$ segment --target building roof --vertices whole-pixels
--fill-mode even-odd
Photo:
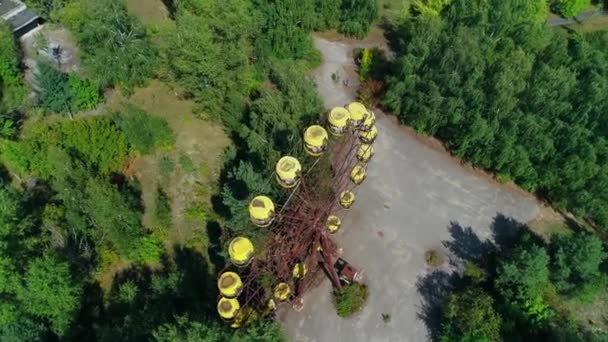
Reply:
[[[13,29],[13,32],[16,32],[30,24],[39,19],[39,16],[30,10],[26,8],[25,4],[18,0],[0,0],[0,17],[5,20],[7,20]]]
[[[25,9],[25,5],[21,2],[17,0],[0,0],[0,15],[3,19],[7,20],[12,16],[16,14],[16,12],[19,12]]]
[[[39,19],[39,16],[30,10],[29,9],[25,9],[9,19],[9,22],[13,28],[13,31],[17,31],[31,23]]]

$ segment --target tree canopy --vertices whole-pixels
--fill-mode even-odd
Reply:
[[[602,226],[608,226],[608,151],[605,132],[608,125],[606,101],[601,97],[602,89],[608,89],[608,42],[604,34],[569,34],[551,30],[544,25],[546,2],[541,0],[529,1],[518,0],[473,2],[455,0],[443,9],[441,17],[422,15],[399,26],[396,33],[401,40],[395,42],[398,54],[390,74],[386,78],[387,88],[384,104],[420,132],[437,136],[459,157],[498,174],[499,180],[513,180],[525,188],[548,198],[559,208],[572,210],[575,214],[590,218]]]

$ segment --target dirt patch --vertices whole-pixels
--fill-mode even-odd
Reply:
[[[27,82],[33,85],[34,74],[37,69],[36,60],[43,59],[56,66],[60,70],[64,72],[80,72],[80,55],[74,39],[71,34],[67,29],[56,26],[46,25],[35,33],[27,35],[21,38],[21,44],[24,55],[23,62],[26,68],[25,73],[25,78]]]

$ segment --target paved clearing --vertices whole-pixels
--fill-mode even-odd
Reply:
[[[330,298],[331,285],[327,280],[307,295],[303,312],[288,311],[282,318],[289,336],[295,341],[428,341],[428,328],[419,317],[422,301],[416,285],[419,279],[431,273],[425,265],[424,254],[430,247],[444,251],[443,242],[452,239],[448,227],[468,227],[483,240],[492,236],[492,225],[495,217],[500,214],[526,223],[538,215],[538,207],[533,199],[516,193],[462,167],[452,158],[428,146],[392,118],[379,113],[377,124],[380,134],[375,146],[376,154],[370,165],[369,177],[359,190],[357,202],[344,220],[343,229],[335,238],[344,250],[344,258],[364,270],[364,278],[370,289],[370,297],[362,312],[349,320],[337,317]],[[355,77],[347,88],[340,82],[333,82],[330,75],[338,69],[345,78],[354,67],[351,55],[352,43],[334,43],[318,38],[314,42],[324,57],[324,63],[316,73],[315,77],[327,108],[342,104],[354,98]],[[390,323],[383,323],[382,313],[391,315]],[[449,270],[450,266],[444,264],[443,269]]]

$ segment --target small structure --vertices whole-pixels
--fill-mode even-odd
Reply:
[[[296,279],[300,279],[302,278],[307,274],[308,270],[308,266],[304,263],[300,262],[295,265],[293,269],[293,277]]]
[[[350,113],[350,118],[353,125],[353,126],[358,128],[362,125],[368,114],[366,107],[362,104],[358,102],[354,102],[347,105],[347,109]]]
[[[261,227],[267,227],[273,222],[275,215],[275,208],[274,204],[270,198],[266,196],[257,196],[249,203],[249,212],[251,220],[256,226]]]
[[[360,164],[358,164],[352,169],[350,178],[355,185],[360,185],[365,179],[367,175],[365,168]]]
[[[341,222],[340,218],[334,215],[330,215],[327,220],[327,229],[330,233],[334,233],[338,231],[341,226]]]
[[[339,201],[340,205],[345,209],[348,209],[354,204],[355,200],[355,195],[353,192],[349,191],[345,191],[340,194]]]
[[[357,155],[357,159],[362,163],[367,163],[373,157],[374,153],[373,146],[369,144],[363,144],[358,148]]]
[[[314,157],[318,157],[324,153],[327,148],[328,142],[328,133],[322,126],[314,125],[307,128],[304,134],[304,145],[306,152],[310,155]]]
[[[360,128],[361,131],[369,131],[375,123],[376,118],[374,112],[370,110],[370,111],[367,112],[367,116],[366,117],[363,121]]]
[[[361,131],[359,135],[359,137],[360,141],[364,144],[371,144],[375,141],[376,137],[377,139],[378,131],[375,125],[374,125],[368,130],[370,131]]]
[[[253,258],[254,251],[254,247],[251,241],[244,237],[236,237],[230,242],[228,250],[231,262],[237,266],[245,267],[249,264]]]
[[[296,186],[300,180],[300,176],[302,169],[300,162],[296,158],[289,156],[283,156],[277,163],[275,168],[277,181],[283,188],[290,189]]]
[[[26,7],[24,3],[18,0],[0,0],[0,18],[7,21],[10,25],[16,37],[21,37],[35,28],[39,25],[41,20],[40,17]]]
[[[235,318],[240,308],[240,304],[238,300],[234,298],[221,297],[217,305],[217,310],[221,318],[229,321]]]
[[[243,286],[242,280],[238,274],[234,272],[225,272],[220,275],[218,282],[218,288],[221,295],[228,298],[232,298],[238,296]]]
[[[332,135],[339,136],[343,135],[347,127],[348,123],[350,119],[350,112],[343,107],[334,107],[329,113],[328,118],[329,130]]]
[[[284,301],[288,299],[291,293],[291,289],[289,285],[287,283],[281,282],[275,287],[274,292],[274,296],[277,300],[282,301]]]

